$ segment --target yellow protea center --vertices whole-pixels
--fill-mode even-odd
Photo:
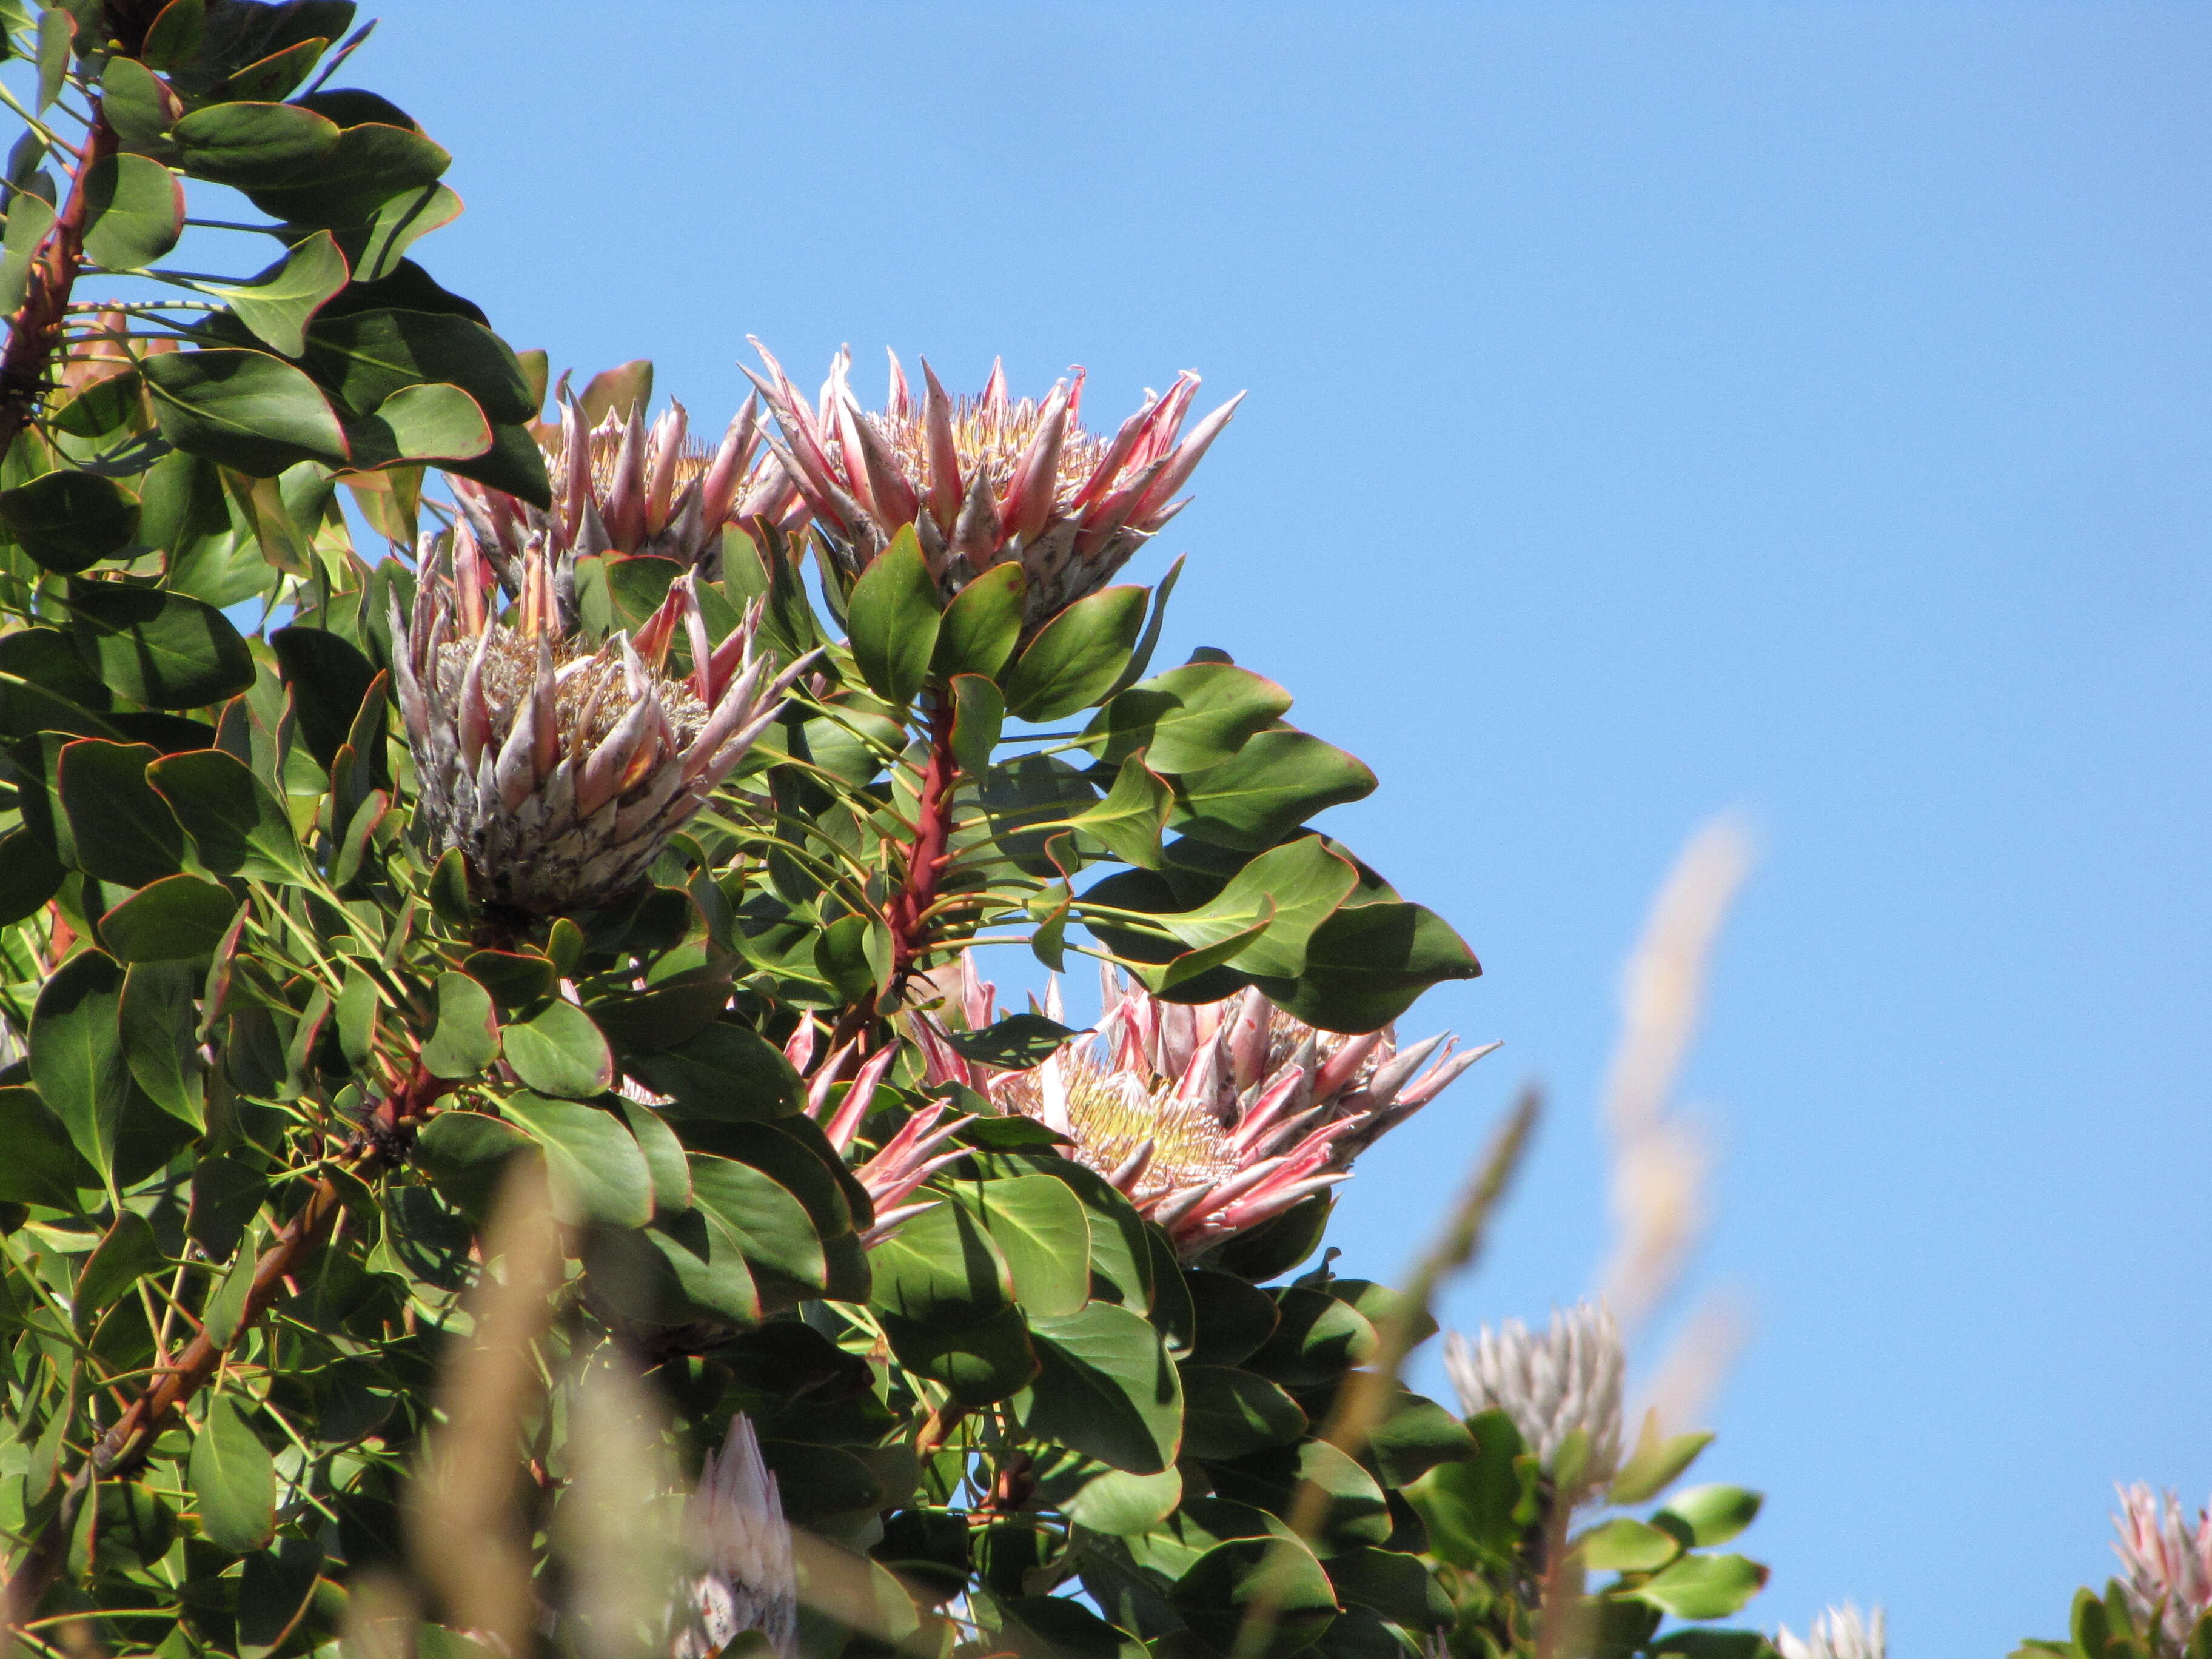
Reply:
[[[621,658],[599,650],[586,653],[573,640],[548,641],[554,665],[554,702],[563,750],[595,746],[610,736],[632,706]],[[484,701],[495,727],[509,729],[535,683],[538,661],[537,640],[515,629],[492,623],[483,651],[481,682]],[[654,673],[652,679],[678,744],[688,744],[704,725],[708,711],[685,684]],[[474,640],[453,640],[439,647],[436,673],[440,695],[457,702],[477,646]]]
[[[963,492],[980,474],[994,496],[1003,495],[1043,422],[1044,410],[1034,398],[1014,400],[962,396],[950,398],[952,446],[959,463],[959,475],[951,484]],[[921,407],[910,404],[902,410],[866,413],[862,416],[892,449],[908,478],[939,484],[931,464],[927,424]],[[1105,441],[1070,420],[1064,431],[1058,458],[1054,495],[1062,501],[1072,499],[1091,477],[1105,451]]]

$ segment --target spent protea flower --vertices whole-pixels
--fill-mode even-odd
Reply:
[[[1839,1607],[1829,1608],[1814,1620],[1805,1638],[1796,1637],[1785,1626],[1778,1630],[1774,1644],[1784,1659],[1886,1659],[1886,1620],[1883,1610],[1878,1607],[1864,1617],[1855,1605],[1847,1602]]]
[[[1287,1210],[1304,1199],[1346,1180],[1356,1154],[1430,1101],[1491,1047],[1454,1054],[1455,1039],[1440,1036],[1400,1051],[1389,1030],[1347,1037],[1308,1027],[1250,989],[1218,1003],[1194,1006],[1162,1002],[1105,970],[1103,1013],[1096,1029],[1067,1041],[1033,1071],[1000,1072],[963,1060],[928,1018],[915,1021],[930,1083],[957,1079],[1068,1138],[1067,1153],[1103,1176],[1167,1232],[1185,1260]],[[963,957],[955,997],[971,1030],[991,1024],[994,994]],[[1056,985],[1046,1012],[1060,1016]]]
[[[717,787],[775,715],[805,659],[776,675],[754,651],[758,606],[719,645],[709,641],[690,572],[680,577],[634,640],[622,632],[592,649],[559,621],[547,558],[529,552],[512,622],[497,616],[495,586],[465,526],[453,537],[449,556],[425,562],[412,617],[404,629],[393,604],[396,688],[416,763],[421,811],[434,848],[462,851],[476,896],[492,906],[541,915],[606,903],[635,887],[668,838]],[[678,630],[684,632],[693,667],[680,679],[664,672]]]
[[[1002,370],[996,365],[979,397],[950,398],[924,360],[925,393],[915,399],[894,354],[888,400],[881,411],[863,410],[847,384],[848,356],[840,352],[817,404],[809,404],[770,354],[755,340],[769,373],[752,377],[775,417],[781,435],[767,440],[846,577],[856,577],[902,528],[911,525],[945,598],[1002,561],[1018,561],[1027,577],[1024,623],[1032,628],[1108,583],[1133,553],[1185,505],[1176,495],[1242,398],[1233,398],[1180,436],[1200,380],[1186,371],[1163,393],[1154,394],[1109,437],[1091,434],[1079,422],[1084,372],[1057,383],[1042,402],[1010,398]]]
[[[2181,1654],[2200,1621],[2212,1610],[2212,1514],[2202,1510],[2191,1524],[2176,1493],[2169,1491],[2161,1498],[2145,1483],[2118,1488],[2121,1507],[2113,1522],[2117,1536],[2114,1547],[2124,1571],[2123,1587],[2139,1627],[2152,1638],[2158,1653]]]
[[[495,573],[509,595],[519,595],[526,562],[533,552],[546,559],[563,617],[574,621],[574,559],[611,553],[665,556],[716,576],[723,528],[738,516],[782,517],[797,501],[772,462],[757,466],[761,445],[757,400],[750,396],[716,446],[710,449],[690,434],[687,410],[677,402],[648,424],[641,399],[590,425],[579,402],[564,398],[556,424],[538,428],[551,487],[550,512],[468,479],[452,478],[453,495]]]
[[[1615,1320],[1607,1309],[1581,1302],[1570,1310],[1554,1312],[1548,1328],[1538,1336],[1517,1319],[1508,1319],[1495,1331],[1486,1325],[1472,1344],[1456,1332],[1447,1334],[1445,1368],[1468,1415],[1494,1408],[1504,1410],[1548,1475],[1572,1477],[1571,1501],[1589,1495],[1610,1482],[1621,1461],[1625,1355]],[[1579,1469],[1562,1469],[1560,1452],[1578,1431],[1584,1451]]]
[[[782,1659],[793,1659],[797,1647],[797,1586],[790,1527],[782,1510],[775,1476],[765,1468],[754,1428],[741,1412],[732,1418],[719,1458],[709,1450],[684,1517],[684,1542],[695,1569],[671,1613],[670,1659],[713,1659],[743,1632],[759,1631]]]

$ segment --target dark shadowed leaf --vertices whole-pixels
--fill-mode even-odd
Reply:
[[[289,818],[269,790],[245,763],[222,750],[209,749],[163,757],[148,765],[146,776],[182,825],[201,864],[216,873],[297,884],[307,879],[308,867]]]
[[[1181,1441],[1182,1399],[1176,1370],[1154,1328],[1139,1313],[1110,1304],[1095,1301],[1074,1315],[1055,1319],[1035,1318],[1030,1322],[1042,1368],[1038,1379],[1016,1405],[1025,1428],[1113,1466],[1139,1474],[1158,1473],[1173,1463]]]
[[[1043,627],[1024,651],[1004,682],[1009,711],[1027,720],[1056,720],[1082,709],[1106,693],[1127,666],[1146,614],[1146,591],[1133,586],[1115,586],[1079,600]]]
[[[343,467],[349,463],[350,454],[338,418],[313,381],[300,369],[276,356],[240,348],[185,351],[149,357],[142,367],[163,436],[179,447],[256,477],[272,477],[303,459]]]
[[[145,744],[121,744],[90,738],[74,741],[62,748],[57,769],[58,790],[79,867],[100,879],[129,887],[141,886],[178,871],[184,842],[178,823],[148,782],[147,769],[158,751]]]
[[[88,219],[84,244],[87,253],[97,263],[117,271],[149,265],[174,247],[183,230],[185,197],[180,183],[166,167],[143,155],[124,154],[100,158],[88,173],[85,185]]]
[[[154,881],[106,913],[98,926],[101,939],[119,959],[131,963],[179,961],[210,955],[221,943],[238,909],[238,901],[222,887],[198,877],[179,873]]]
[[[79,572],[129,546],[137,535],[141,515],[139,498],[115,481],[72,468],[48,472],[0,493],[0,521],[38,564],[61,574]]]
[[[99,951],[86,951],[62,964],[40,991],[33,1012],[28,1042],[30,1073],[41,1097],[62,1121],[78,1151],[95,1169],[106,1170],[113,1154],[117,1126],[127,1105],[131,1085],[118,1028],[124,970],[113,959]]]
[[[204,707],[246,690],[254,681],[253,662],[241,635],[221,611],[198,600],[175,594],[105,582],[77,580],[70,583],[65,600],[73,616],[73,633],[81,657],[117,692],[155,708],[179,709]]]
[[[653,1182],[642,1153],[622,1119],[596,1107],[524,1093],[502,1103],[507,1115],[545,1151],[556,1212],[572,1225],[591,1220],[625,1228],[642,1227],[653,1216]]]

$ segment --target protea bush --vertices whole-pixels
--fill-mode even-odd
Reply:
[[[1625,1403],[1625,1352],[1602,1314],[1478,1338],[1445,1404],[1407,1388],[1441,1277],[1492,1222],[1534,1112],[1462,1078],[1486,1048],[1395,1035],[1427,990],[1481,971],[1457,933],[1314,821],[1379,787],[1354,756],[1292,723],[1291,691],[1218,651],[1155,662],[1176,555],[1205,550],[1178,512],[1235,399],[1199,419],[1192,374],[1092,428],[1079,370],[1039,397],[949,394],[929,364],[865,409],[840,358],[811,399],[768,357],[757,403],[703,420],[652,403],[641,362],[572,384],[435,279],[447,152],[385,99],[319,80],[362,42],[347,0],[92,0],[0,11],[11,55],[40,68],[42,114],[9,152],[0,422],[0,1487],[9,1639],[24,1654],[261,1659],[1158,1655],[1163,1659],[1771,1656],[1735,1618],[1766,1575],[1730,1547],[1761,1501],[1738,1486],[1674,1485],[1710,1437]],[[2130,1495],[2120,1584],[2077,1605],[2072,1649],[2089,1659],[2203,1650],[2205,1528]],[[1333,1208],[1369,1147],[1417,1112],[1470,1198],[1406,1224],[1441,1242],[1402,1292],[1327,1242]],[[188,211],[216,248],[240,213],[210,190],[242,193],[282,252],[250,228],[231,281],[170,268]],[[987,951],[1049,989],[1003,1010],[976,968]],[[1103,970],[1095,1007],[1056,988],[1087,957]],[[1860,1652],[1855,1626],[1829,1620],[1813,1642]],[[692,349],[735,356],[719,312]]]

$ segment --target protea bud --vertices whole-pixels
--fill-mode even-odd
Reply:
[[[1017,559],[1027,576],[1024,623],[1032,628],[1109,582],[1133,553],[1185,505],[1176,497],[1243,396],[1210,413],[1186,438],[1178,438],[1200,380],[1185,371],[1164,394],[1154,394],[1109,438],[1088,433],[1079,422],[1084,371],[1056,385],[1042,403],[1010,398],[1001,368],[995,366],[980,397],[950,398],[924,360],[925,395],[915,399],[894,354],[889,398],[882,411],[864,411],[847,385],[848,357],[840,352],[817,406],[811,406],[757,340],[769,374],[752,377],[775,416],[781,436],[767,440],[848,579],[857,576],[902,527],[911,524],[946,599],[1000,562]]]
[[[635,887],[668,839],[723,781],[768,724],[805,659],[775,675],[754,650],[758,605],[720,645],[708,641],[690,572],[679,578],[635,640],[621,632],[592,649],[559,623],[547,558],[528,552],[514,622],[498,619],[495,587],[465,526],[446,560],[425,560],[411,622],[403,629],[393,603],[396,689],[415,757],[421,811],[434,849],[460,848],[478,899],[510,910],[543,915],[607,903]],[[663,672],[678,629],[686,634],[693,667],[681,680]]]
[[[1492,1407],[1504,1410],[1545,1471],[1559,1482],[1570,1504],[1608,1485],[1620,1463],[1625,1355],[1616,1322],[1608,1310],[1584,1302],[1564,1312],[1555,1311],[1545,1334],[1534,1335],[1517,1319],[1507,1319],[1497,1331],[1484,1326],[1473,1345],[1455,1331],[1445,1341],[1445,1367],[1468,1416]],[[1571,1458],[1561,1456],[1572,1440],[1580,1449]]]
[[[1454,1039],[1438,1036],[1401,1052],[1389,1030],[1350,1037],[1315,1030],[1250,989],[1220,1002],[1196,1006],[1164,1003],[1106,972],[1103,1014],[1094,1030],[1069,1040],[1034,1071],[995,1073],[963,1060],[926,1020],[916,1021],[931,1082],[957,1079],[1069,1138],[1068,1154],[1105,1177],[1168,1233],[1186,1261],[1347,1179],[1356,1153],[1433,1098],[1489,1048],[1453,1054]],[[963,962],[961,998],[970,1026],[989,1024],[993,994]],[[1048,1012],[1059,1014],[1056,986]]]
[[[575,557],[612,554],[662,556],[716,577],[724,527],[739,515],[782,516],[797,500],[772,463],[757,467],[760,435],[757,399],[750,397],[712,451],[690,437],[687,410],[676,402],[648,425],[641,401],[589,427],[577,402],[564,398],[556,426],[538,428],[553,496],[550,512],[467,479],[451,479],[455,496],[495,573],[510,596],[519,594],[526,561],[534,552],[548,562],[564,615],[573,621],[573,567]]]
[[[2147,1484],[2119,1488],[2121,1508],[2115,1518],[2116,1550],[2125,1572],[2122,1585],[2140,1629],[2150,1637],[2155,1654],[2179,1656],[2186,1649],[2198,1625],[2212,1609],[2212,1512],[2201,1510],[2193,1525],[2189,1522],[2177,1494],[2169,1490],[2161,1499]]]
[[[684,1541],[696,1568],[672,1614],[669,1650],[672,1659],[713,1659],[744,1631],[760,1631],[781,1659],[792,1659],[797,1650],[797,1587],[790,1527],[781,1507],[777,1481],[764,1464],[754,1428],[741,1412],[732,1419],[720,1457],[709,1450],[684,1515]]]
[[[1805,1639],[1797,1638],[1785,1626],[1778,1632],[1775,1644],[1784,1659],[1886,1659],[1886,1620],[1883,1610],[1878,1607],[1863,1618],[1856,1606],[1847,1602],[1839,1607],[1831,1607],[1814,1620]]]

